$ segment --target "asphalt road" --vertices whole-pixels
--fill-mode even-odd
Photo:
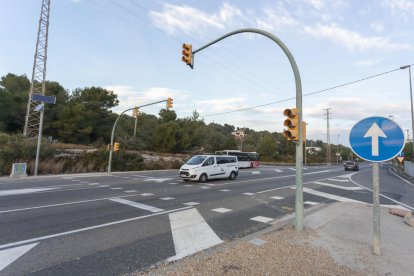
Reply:
[[[177,171],[162,171],[119,173],[111,175],[86,175],[32,178],[11,180],[0,177],[0,275],[117,275],[142,270],[165,260],[174,260],[226,241],[236,239],[269,227],[278,219],[294,210],[295,167],[262,166],[255,169],[241,170],[236,180],[215,180],[204,184],[181,181],[177,176]],[[372,172],[369,164],[361,164],[359,173],[345,172],[342,166],[309,167],[304,170],[304,194],[305,208],[322,203],[335,201],[372,203],[371,182]],[[399,205],[412,209],[414,205],[414,186],[392,173],[387,165],[381,165],[380,172],[381,194],[381,205]]]

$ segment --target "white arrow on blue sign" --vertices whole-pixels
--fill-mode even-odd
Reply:
[[[403,149],[405,141],[403,131],[399,125],[394,122],[394,121],[384,117],[368,117],[356,123],[351,130],[349,139],[351,147],[354,153],[364,159],[373,162],[381,162],[389,160],[397,156]]]

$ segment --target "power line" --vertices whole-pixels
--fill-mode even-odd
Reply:
[[[363,78],[353,81],[342,84],[328,88],[308,93],[303,94],[303,97],[305,97],[321,93],[339,88],[367,80],[391,73],[400,70],[400,68],[399,68],[381,73]],[[261,107],[272,105],[292,100],[296,99],[296,97],[291,97],[289,98],[288,98],[277,101],[249,107],[224,112],[208,114],[204,115],[199,115],[202,117],[207,117],[220,115],[238,112],[248,110],[255,109]],[[414,65],[414,64],[410,65],[410,66]]]

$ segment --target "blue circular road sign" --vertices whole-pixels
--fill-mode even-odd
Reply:
[[[373,162],[380,162],[389,160],[397,156],[402,151],[405,141],[403,131],[400,126],[390,119],[383,117],[368,117],[356,123],[351,130],[349,139],[352,150],[358,156],[366,160]]]

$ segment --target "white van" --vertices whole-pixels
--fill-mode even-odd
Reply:
[[[228,178],[232,180],[236,178],[238,174],[238,162],[237,157],[233,156],[213,155],[196,155],[191,158],[180,168],[179,172],[179,176],[185,181],[198,181],[203,183],[211,179],[224,178]]]

